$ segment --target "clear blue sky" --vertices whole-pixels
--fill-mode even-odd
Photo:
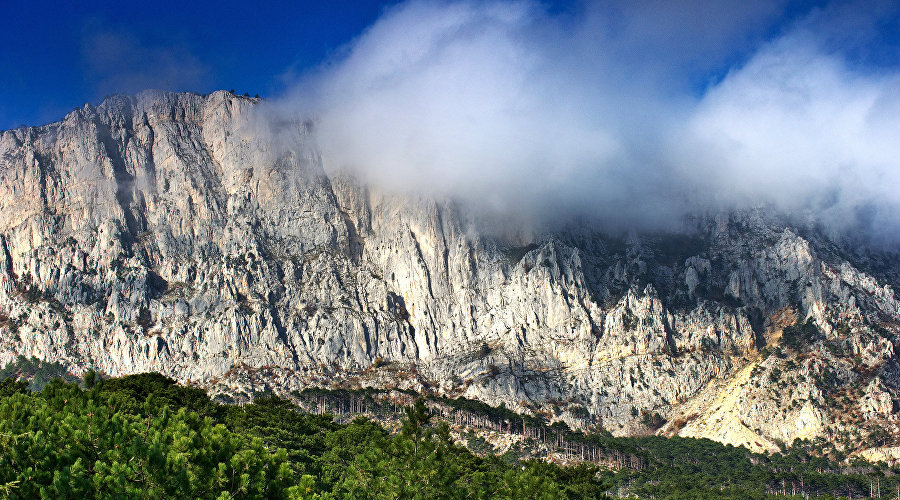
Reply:
[[[222,0],[215,2],[173,1],[6,1],[0,10],[0,130],[22,125],[38,125],[59,119],[72,108],[117,92],[133,93],[146,88],[207,92],[225,88],[267,96],[276,95],[300,75],[322,63],[373,24],[394,1],[373,0],[295,1],[250,3]],[[690,77],[701,91],[705,82],[716,75],[722,75],[753,50],[752,44],[777,33],[783,26],[810,12],[812,2],[774,0],[749,4],[767,6],[768,11],[751,16],[755,23],[747,26],[748,37],[727,40],[728,55],[699,50],[699,58],[712,53],[710,65],[699,65]],[[882,59],[876,63],[897,65],[897,16],[880,16],[876,39],[865,43],[869,58]],[[586,5],[594,8],[602,3],[566,0],[542,2],[550,11],[584,11]],[[740,2],[722,1],[722,5],[735,3],[735,19],[751,10]],[[628,10],[628,2],[603,2],[601,8]],[[688,24],[684,30],[698,29],[689,25],[691,0],[686,2]],[[657,4],[651,10],[661,13],[660,2],[644,2]],[[685,24],[685,17],[671,21]],[[858,2],[864,10],[870,2]],[[709,44],[722,43],[713,37]]]

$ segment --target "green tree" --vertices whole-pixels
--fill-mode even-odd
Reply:
[[[93,389],[95,387],[97,380],[97,374],[94,369],[90,369],[84,373],[82,380],[85,388],[89,389]]]

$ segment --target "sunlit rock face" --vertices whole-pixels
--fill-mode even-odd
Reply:
[[[890,254],[860,251],[852,256],[825,238],[758,211],[698,218],[679,234],[612,237],[573,227],[516,241],[484,233],[463,208],[451,202],[389,193],[325,171],[311,141],[309,123],[277,123],[261,119],[257,100],[219,92],[207,96],[150,92],[76,109],[59,123],[0,134],[0,365],[22,355],[69,364],[76,373],[90,367],[108,375],[157,371],[239,399],[265,387],[283,393],[310,385],[397,386],[470,397],[546,415],[579,426],[601,426],[617,434],[651,433],[667,418],[659,433],[696,435],[766,450],[798,438],[830,437],[848,428],[895,427],[899,376],[895,351],[900,311],[894,292],[900,265]],[[814,326],[794,345],[783,339],[783,329],[807,321]]]

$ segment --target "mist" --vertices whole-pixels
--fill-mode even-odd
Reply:
[[[608,229],[667,230],[690,214],[765,206],[811,219],[835,231],[864,232],[894,244],[900,242],[900,75],[897,65],[878,64],[877,25],[899,14],[891,2],[857,4],[867,14],[851,18],[852,32],[839,28],[848,17],[846,4],[823,5],[803,11],[782,2],[649,2],[636,9],[630,2],[584,3],[553,13],[537,2],[410,1],[394,7],[325,64],[301,78],[285,95],[269,104],[278,114],[312,118],[315,139],[329,172],[348,172],[385,189],[455,199],[490,218],[548,228],[576,219],[593,221]]]

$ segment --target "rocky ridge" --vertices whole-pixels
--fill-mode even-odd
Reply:
[[[3,131],[0,140],[0,366],[22,355],[115,375],[153,370],[204,387],[225,399],[240,400],[265,387],[283,393],[309,386],[397,386],[479,399],[588,428],[605,428],[617,435],[653,432],[702,437],[768,451],[800,439],[823,439],[856,449],[896,445],[900,369],[895,351],[900,330],[900,304],[894,294],[900,263],[892,253],[849,251],[810,228],[798,226],[760,210],[697,218],[676,234],[638,234],[616,237],[573,226],[526,240],[489,236],[454,202],[391,194],[325,170],[310,137],[311,124],[262,121],[257,100],[219,91],[208,96],[154,92],[109,98],[98,106],[84,105],[53,125]]]

